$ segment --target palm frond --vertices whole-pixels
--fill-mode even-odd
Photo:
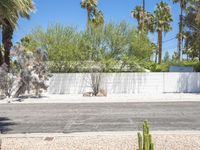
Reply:
[[[17,24],[17,21],[19,17],[29,18],[30,16],[30,12],[33,12],[34,8],[34,4],[32,0],[0,0],[0,23],[1,25],[5,24],[5,21],[3,20],[7,20],[14,29]]]

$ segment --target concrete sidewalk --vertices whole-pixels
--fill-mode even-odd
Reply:
[[[184,94],[170,93],[172,94],[167,94],[153,95],[155,94],[149,95],[136,95],[138,94],[132,95],[126,95],[128,94],[122,95],[109,95],[106,97],[84,97],[81,95],[54,95],[44,94],[42,98],[35,98],[15,99],[8,99],[0,100],[0,104],[11,103],[116,103],[135,102],[184,102],[188,101],[189,102],[196,101],[200,101],[200,94]]]

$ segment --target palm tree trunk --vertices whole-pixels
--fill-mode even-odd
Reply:
[[[4,63],[3,58],[2,49],[0,44],[0,66]]]
[[[155,55],[155,63],[157,63],[158,54],[158,50],[156,50]]]
[[[141,31],[141,25],[140,27],[141,21],[138,17],[138,31]]]
[[[10,67],[10,52],[12,45],[12,41],[13,31],[14,31],[11,25],[8,20],[5,20],[5,23],[7,24],[3,25],[2,38],[2,42],[5,50],[4,59],[4,60],[8,67],[8,71]]]
[[[145,0],[143,0],[143,14],[142,27],[142,31],[144,31],[144,27],[145,19],[144,17],[145,13]]]
[[[143,10],[145,10],[145,0],[143,0]]]
[[[89,9],[87,9],[87,32],[91,32],[89,31],[90,29],[90,18],[91,10]]]
[[[158,40],[159,54],[159,64],[162,64],[162,31],[158,31]]]
[[[90,37],[92,33],[92,30],[90,26],[90,19],[91,9],[88,8],[87,11],[87,31],[89,35]],[[89,53],[89,61],[93,60],[92,59],[92,55],[93,54]]]
[[[182,36],[183,32],[183,11],[182,4],[180,4],[181,8],[180,18],[179,27],[179,31],[178,42],[178,46],[179,54],[178,52],[179,56],[179,60],[182,61],[182,53],[183,47],[182,46],[183,34]]]

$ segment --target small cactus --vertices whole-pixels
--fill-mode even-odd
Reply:
[[[149,134],[149,125],[147,121],[144,121],[143,128],[143,138],[140,132],[138,132],[138,142],[139,150],[154,150],[154,144],[152,142],[152,136],[153,135]]]

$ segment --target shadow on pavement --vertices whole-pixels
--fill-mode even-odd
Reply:
[[[0,133],[2,134],[6,134],[7,132],[13,130],[10,128],[12,125],[16,125],[16,123],[12,122],[13,121],[6,117],[0,117]]]

